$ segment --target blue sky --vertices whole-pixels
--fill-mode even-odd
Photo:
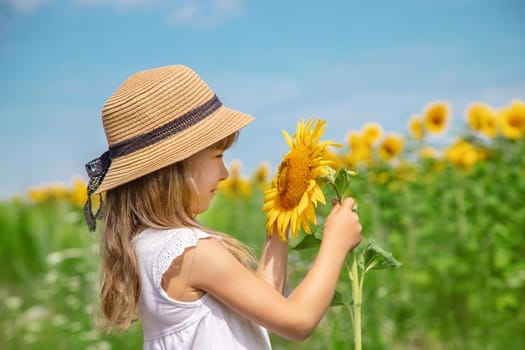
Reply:
[[[84,175],[84,163],[100,155],[107,147],[100,119],[100,111],[105,101],[128,76],[138,71],[162,65],[183,64],[190,66],[211,86],[226,105],[255,115],[256,121],[244,129],[236,146],[227,154],[226,161],[241,159],[246,176],[264,160],[274,169],[287,148],[280,130],[293,131],[301,117],[315,116],[328,120],[326,137],[342,142],[350,129],[358,129],[367,121],[379,122],[387,132],[405,133],[407,120],[432,101],[445,100],[452,104],[452,122],[460,123],[469,102],[481,101],[500,109],[515,98],[525,99],[525,2],[520,0],[485,1],[481,0],[399,1],[308,1],[178,0],[0,0],[0,155],[2,162],[1,197],[24,192],[27,188],[58,181],[68,184],[74,174]]]

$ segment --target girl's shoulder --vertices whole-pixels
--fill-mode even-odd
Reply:
[[[161,277],[167,270],[175,259],[183,254],[189,248],[195,247],[200,239],[213,238],[220,240],[220,237],[208,233],[199,228],[187,227],[182,228],[162,229],[147,229],[143,231],[133,239],[133,245],[139,259],[144,259],[150,262],[153,267],[153,277],[156,284],[160,284]]]

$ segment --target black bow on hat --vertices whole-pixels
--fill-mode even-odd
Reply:
[[[85,166],[89,178],[89,182],[87,186],[87,200],[83,209],[86,222],[90,231],[93,232],[96,228],[96,219],[100,219],[102,211],[103,203],[102,194],[99,194],[100,204],[98,209],[95,214],[93,214],[91,197],[100,185],[102,182],[111,164],[111,160],[109,151],[106,151],[99,157],[89,162]]]

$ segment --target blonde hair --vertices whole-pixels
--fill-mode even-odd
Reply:
[[[222,237],[222,242],[239,261],[246,266],[251,267],[255,264],[255,256],[252,250],[231,236],[203,227],[196,221],[193,208],[197,208],[197,191],[191,162],[185,159],[128,183],[107,191],[106,196],[100,247],[102,262],[102,268],[100,282],[100,304],[104,317],[100,325],[108,329],[117,328],[121,331],[126,330],[137,318],[137,306],[141,290],[138,266],[135,254],[131,244],[133,238],[146,228],[165,229],[177,227],[195,227]],[[213,149],[228,149],[237,139],[237,132],[209,147]]]

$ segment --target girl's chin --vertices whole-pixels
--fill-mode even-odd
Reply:
[[[203,213],[209,209],[211,200],[210,202],[209,202],[205,205],[200,206],[196,211],[196,215],[202,214]]]

